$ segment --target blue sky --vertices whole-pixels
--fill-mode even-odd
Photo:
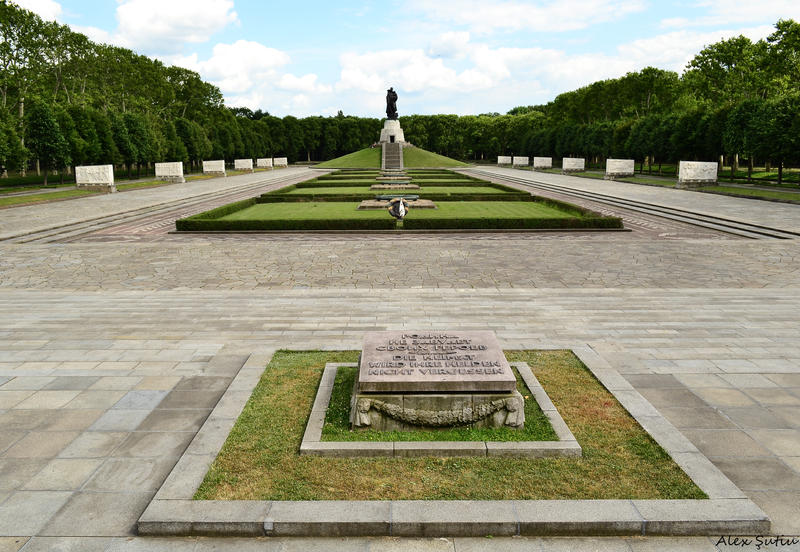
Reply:
[[[13,0],[46,18],[60,21],[98,41],[122,45],[149,56],[198,71],[202,77],[220,87],[228,105],[259,108],[279,116],[333,115],[340,109],[346,114],[383,117],[385,90],[392,85],[399,93],[398,110],[400,114],[505,112],[518,105],[546,103],[558,94],[601,79],[617,77],[650,65],[680,72],[703,46],[741,33],[755,40],[767,36],[779,18],[800,19],[800,0],[708,0],[696,1],[618,0],[457,0],[420,0],[267,2],[252,0]]]

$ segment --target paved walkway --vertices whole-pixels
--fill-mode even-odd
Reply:
[[[530,237],[385,239],[298,237],[135,244],[0,244],[0,551],[75,550],[449,550],[713,550],[720,537],[681,539],[350,539],[254,540],[137,538],[133,534],[134,523],[236,371],[252,352],[281,348],[358,348],[363,331],[381,329],[494,329],[506,348],[591,344],[700,449],[772,517],[775,534],[800,534],[800,241],[614,239],[613,234],[535,238]],[[114,195],[36,207],[37,221],[30,221],[31,207],[3,211],[3,233],[34,229],[77,213],[112,212]],[[647,188],[646,193],[663,192],[653,201],[692,202],[702,194]],[[157,193],[180,194],[178,186],[121,194],[141,204],[165,199],[149,197]],[[749,218],[762,216],[758,202],[747,201]],[[585,181],[552,174],[555,183]],[[787,207],[800,214],[800,207],[767,204],[766,211]],[[191,183],[182,188],[186,197],[200,189]],[[710,195],[729,213],[728,199]]]
[[[587,191],[675,208],[757,224],[800,233],[800,206],[796,205],[762,201],[681,190],[613,181],[567,176],[543,172],[495,167],[480,167],[481,170],[500,175],[505,175],[569,187],[579,190]]]

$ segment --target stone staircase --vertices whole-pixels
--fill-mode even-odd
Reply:
[[[382,157],[381,170],[403,170],[403,157],[402,144],[398,142],[384,142],[382,145]]]

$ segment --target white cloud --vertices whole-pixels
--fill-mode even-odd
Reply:
[[[59,3],[52,0],[14,0],[14,2],[20,6],[37,14],[45,20],[50,21],[59,19],[62,13],[62,7]]]
[[[328,93],[332,91],[332,86],[320,84],[317,81],[318,77],[314,74],[307,74],[301,77],[298,77],[292,74],[287,73],[282,76],[277,83],[277,87],[284,90],[311,93]]]
[[[220,43],[214,46],[212,55],[208,60],[199,61],[196,54],[183,58],[183,65],[191,69],[197,70],[202,76],[218,86],[223,92],[234,93],[246,93],[262,80],[274,80],[277,75],[276,69],[289,63],[290,59],[286,53],[276,49],[268,47],[256,42],[240,40],[232,44]]]
[[[719,41],[742,35],[746,36],[752,40],[757,40],[770,34],[774,28],[766,25],[755,27],[714,31],[708,32],[699,32],[687,30],[681,30],[634,41],[630,43],[618,46],[618,50],[622,58],[634,60],[637,66],[649,65],[661,68],[682,72],[690,60],[706,46]]]
[[[98,43],[111,44],[116,43],[116,39],[108,31],[92,26],[83,26],[71,24],[70,27],[73,31],[86,35],[93,41]]]
[[[796,0],[707,0],[697,3],[697,7],[707,9],[707,15],[690,19],[682,17],[665,19],[661,22],[664,27],[678,27],[707,26],[741,24],[751,24],[761,22],[775,22],[779,19],[800,19],[800,3]]]
[[[238,21],[238,16],[233,10],[234,4],[232,0],[123,0],[117,9],[118,28],[116,32],[121,42],[130,47],[141,48],[151,52],[178,52],[185,43],[205,43],[211,35],[221,30],[229,24]]]
[[[447,32],[432,40],[428,48],[429,56],[438,57],[460,59],[469,53],[472,48],[470,44],[470,33],[463,31]]]
[[[643,11],[646,7],[645,0],[575,0],[568,2],[561,0],[552,0],[535,4],[512,0],[489,2],[482,0],[406,0],[405,7],[424,13],[431,20],[467,26],[471,30],[478,33],[487,33],[497,30],[517,31],[522,30],[553,32],[561,32],[583,29],[593,24],[615,20],[632,13]]]

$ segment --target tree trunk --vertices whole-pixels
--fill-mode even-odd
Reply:
[[[20,143],[23,149],[25,145],[24,118],[24,97],[21,97],[19,101],[19,113]],[[26,175],[27,162],[25,160],[22,164],[19,175],[24,178]]]
[[[783,180],[783,160],[780,160],[778,166],[778,185],[781,185]]]
[[[739,160],[739,155],[737,152],[736,155],[735,153],[731,162],[731,180],[733,181],[735,177],[738,170]]]
[[[48,178],[49,170],[45,170],[44,175],[44,179],[43,186],[46,187],[48,183]],[[38,159],[37,161],[37,172],[38,170]]]
[[[772,167],[771,168],[771,163],[768,159],[766,162],[765,160],[765,170],[766,172],[770,172]]]
[[[747,179],[748,183],[752,181],[752,174],[754,167],[754,157],[751,155],[748,160],[748,170]]]
[[[64,183],[64,172],[65,171],[61,170],[59,172],[59,179],[60,185],[63,185]]]
[[[40,161],[38,158],[35,165],[36,167],[37,176],[41,176],[41,172]],[[46,175],[44,176],[46,177]],[[46,178],[45,179],[46,182]]]
[[[132,163],[127,163],[128,179],[129,181],[132,177]]]

